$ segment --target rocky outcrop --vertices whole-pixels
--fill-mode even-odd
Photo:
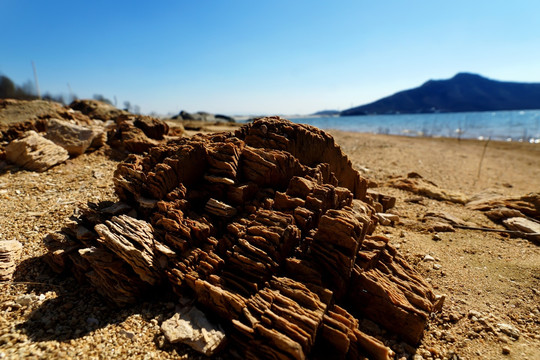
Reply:
[[[225,115],[217,114],[213,114],[205,112],[190,113],[182,110],[179,114],[172,117],[171,119],[176,120],[192,121],[215,122],[235,122],[234,118]]]
[[[26,132],[30,131],[34,131],[38,133],[45,132],[47,127],[47,120],[29,120],[24,122],[14,123],[10,124],[0,123],[0,127],[1,135],[2,136],[1,140],[5,142],[9,142],[13,140],[18,139],[24,136]]]
[[[67,160],[69,157],[68,151],[49,140],[41,136],[34,131],[28,131],[22,139],[13,140],[6,148],[6,159],[10,162],[20,167],[30,170],[41,172],[45,171],[51,167]]]
[[[540,193],[531,193],[520,197],[505,197],[494,194],[480,194],[467,203],[467,207],[476,210],[484,211],[487,217],[496,222],[501,223],[510,230],[515,231],[514,235],[519,235],[540,243]]]
[[[463,194],[439,188],[435,183],[425,179],[418,173],[413,172],[404,177],[399,177],[389,180],[387,184],[389,186],[404,190],[433,199],[441,201],[447,201],[460,204],[464,204],[468,202],[468,198]]]
[[[164,143],[163,139],[170,129],[167,124],[159,119],[141,115],[124,114],[119,116],[115,119],[116,125],[108,133],[108,142],[110,146],[119,149],[132,153],[141,154],[147,151],[151,148]]]
[[[431,289],[383,237],[369,238],[377,223],[376,213],[390,207],[392,199],[385,199],[385,207],[376,201],[379,197],[367,194],[367,182],[352,167],[350,162],[330,135],[312,127],[294,124],[278,118],[265,118],[245,126],[234,133],[221,133],[171,141],[165,146],[150,147],[146,156],[132,155],[119,165],[114,175],[115,190],[120,200],[117,204],[91,204],[81,209],[77,222],[61,232],[47,236],[48,262],[58,271],[68,269],[82,280],[86,279],[108,298],[120,304],[133,302],[148,288],[167,282],[179,297],[191,293],[199,305],[220,319],[233,348],[245,358],[272,358],[303,359],[311,356],[313,349],[342,357],[389,359],[393,353],[384,343],[359,329],[358,317],[369,318],[414,345],[420,339],[430,314],[440,306]]]
[[[0,161],[7,160],[19,166],[32,170],[42,171],[65,160],[65,154],[49,142],[44,142],[39,138],[42,136],[65,149],[71,157],[76,157],[90,150],[99,148],[106,144],[121,151],[129,153],[144,153],[152,147],[163,144],[167,141],[166,137],[169,132],[169,126],[164,122],[154,117],[130,114],[119,110],[107,104],[92,100],[87,100],[76,101],[72,104],[74,108],[83,110],[85,114],[71,108],[63,107],[59,104],[40,101],[29,101],[1,100],[0,105],[0,119],[7,116],[26,120],[17,122],[9,121],[5,123],[0,122]],[[182,135],[183,131],[182,127],[176,127],[171,135],[178,137]],[[98,119],[89,117],[99,116],[104,119],[115,119],[106,123]],[[35,135],[25,140],[29,131],[33,131]],[[6,150],[9,144],[10,150]]]
[[[103,121],[112,120],[116,119],[119,115],[128,114],[128,112],[119,109],[110,104],[101,101],[89,99],[82,99],[80,100],[75,100],[68,106],[72,109],[79,111],[84,114],[93,119],[98,119]]]
[[[503,218],[514,217],[529,217],[540,221],[540,193],[532,193],[519,197],[503,197],[505,196],[491,194],[483,196],[478,196],[466,204],[468,208],[476,210],[485,211],[487,216],[494,220],[499,220]]]

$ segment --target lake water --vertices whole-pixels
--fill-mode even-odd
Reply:
[[[322,129],[335,129],[349,131],[397,135],[415,136],[467,138],[515,141],[524,141],[536,143],[540,143],[540,110],[527,110],[523,111],[508,111],[486,112],[423,114],[381,115],[354,116],[338,117],[306,117],[288,118],[292,121],[312,125]]]

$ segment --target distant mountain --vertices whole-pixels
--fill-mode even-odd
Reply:
[[[419,87],[413,89],[402,91],[374,102],[342,111],[340,116],[375,114],[418,113],[449,112],[487,111],[540,109],[540,83],[529,83],[507,82],[492,80],[476,74],[466,73],[459,73],[449,80],[430,80]]]
[[[340,114],[340,111],[336,110],[323,110],[312,114],[312,115],[321,116],[336,116]]]

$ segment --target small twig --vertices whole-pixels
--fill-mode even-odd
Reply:
[[[477,181],[480,179],[481,170],[484,158],[486,153],[487,147],[490,141],[490,138],[488,138],[488,139],[485,143],[482,154],[479,164],[477,176],[476,182]]]

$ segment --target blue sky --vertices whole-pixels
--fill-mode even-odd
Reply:
[[[305,114],[325,109],[345,109],[370,102],[398,91],[418,86],[429,79],[449,78],[461,71],[474,72],[498,80],[540,82],[540,2],[536,0],[436,1],[431,0],[329,1],[240,1],[234,0],[178,1],[74,1],[0,0],[0,28],[2,35],[0,50],[0,72],[20,84],[33,79],[31,60],[36,63],[41,91],[69,94],[68,85],[79,98],[90,98],[96,93],[117,101],[119,107],[127,100],[140,106],[142,112],[176,113],[181,110],[234,114]]]

